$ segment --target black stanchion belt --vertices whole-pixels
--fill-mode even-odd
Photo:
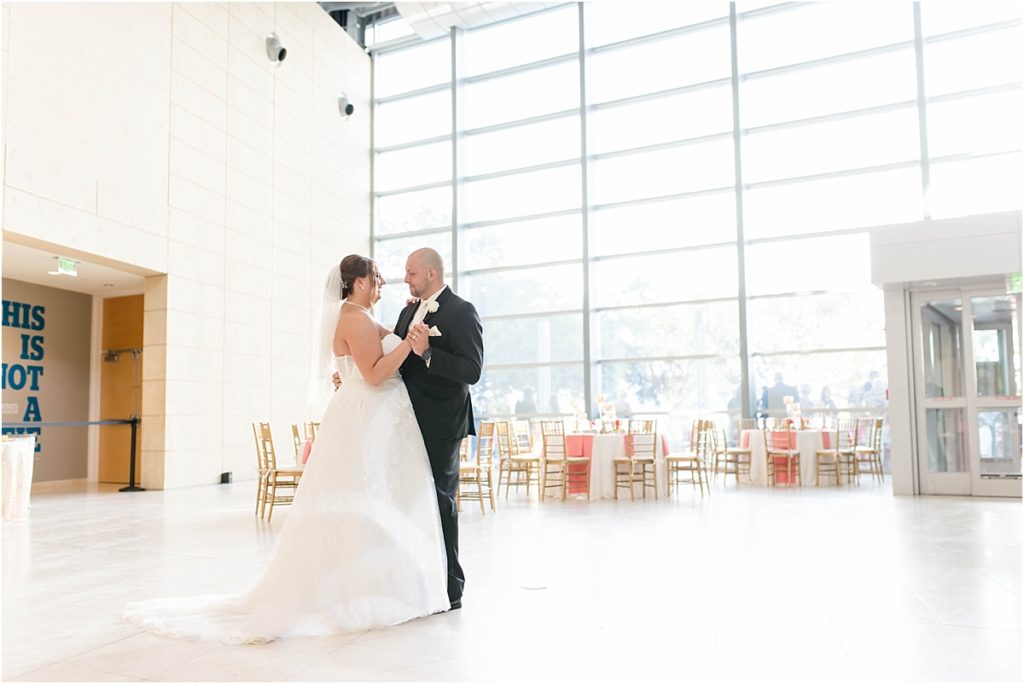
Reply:
[[[129,485],[120,489],[119,491],[145,491],[144,488],[135,485],[136,463],[136,444],[137,426],[141,421],[140,417],[130,419],[116,419],[93,421],[70,421],[36,422],[3,423],[2,428],[30,428],[76,426],[105,425],[131,425],[130,462],[130,468]]]

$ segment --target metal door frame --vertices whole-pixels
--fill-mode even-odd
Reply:
[[[914,409],[915,471],[919,494],[1021,497],[1021,477],[982,476],[981,470],[978,411],[989,409],[1021,409],[1020,398],[979,397],[973,345],[974,321],[972,299],[978,297],[1007,296],[1005,285],[966,285],[923,289],[910,288],[911,349],[913,356],[913,381]],[[961,362],[961,396],[946,399],[925,397],[923,322],[921,312],[922,304],[928,301],[960,300]],[[942,473],[928,472],[928,436],[926,410],[936,408],[957,408],[963,410],[967,467],[967,471]],[[1018,340],[1024,340],[1020,327],[1024,312],[1018,311]]]

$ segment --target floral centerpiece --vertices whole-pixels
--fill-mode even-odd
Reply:
[[[596,396],[600,414],[601,420],[614,421],[616,418],[616,411],[614,403],[607,398],[603,393]]]
[[[799,402],[794,401],[793,397],[786,395],[783,400],[786,408],[788,423],[789,427],[798,426],[803,426],[803,422],[801,419],[801,408]]]
[[[576,432],[584,432],[590,427],[586,412],[583,407],[582,403],[579,400],[575,399],[570,402],[570,408],[572,411],[576,424]]]

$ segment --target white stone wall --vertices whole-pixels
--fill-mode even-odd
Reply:
[[[142,485],[155,489],[216,482],[224,470],[241,479],[252,477],[255,463],[250,422],[270,420],[280,455],[291,456],[289,423],[309,420],[305,400],[312,314],[326,268],[349,252],[369,253],[370,62],[364,51],[314,3],[50,4],[10,3],[4,239],[60,246],[85,258],[104,259],[146,275]],[[288,50],[286,61],[276,67],[265,57],[264,38],[274,30]],[[343,90],[357,106],[356,116],[341,120],[335,100]]]

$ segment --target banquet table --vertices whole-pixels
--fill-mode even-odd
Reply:
[[[832,436],[828,431],[808,430],[795,430],[795,443],[791,443],[791,448],[798,449],[800,461],[800,481],[803,486],[814,486],[817,469],[816,452],[826,447],[831,441]],[[756,428],[741,431],[740,446],[751,450],[751,483],[760,486],[767,486],[767,456],[764,433]],[[778,466],[776,472],[777,482],[784,482],[786,476]],[[779,464],[784,462],[781,458]]]
[[[32,481],[35,447],[35,435],[30,435],[25,437],[5,438],[2,443],[2,475],[0,475],[0,490],[2,490],[2,521],[22,521],[27,519]]]
[[[569,456],[583,456],[591,459],[590,487],[590,497],[609,499],[615,498],[614,459],[626,456],[629,434],[603,434],[577,433],[566,435],[566,447]],[[655,461],[657,475],[658,495],[663,497],[666,493],[666,464],[664,458],[668,453],[667,439],[662,435],[660,440],[662,448]],[[570,489],[571,494],[583,493]],[[622,494],[628,497],[627,491]]]

